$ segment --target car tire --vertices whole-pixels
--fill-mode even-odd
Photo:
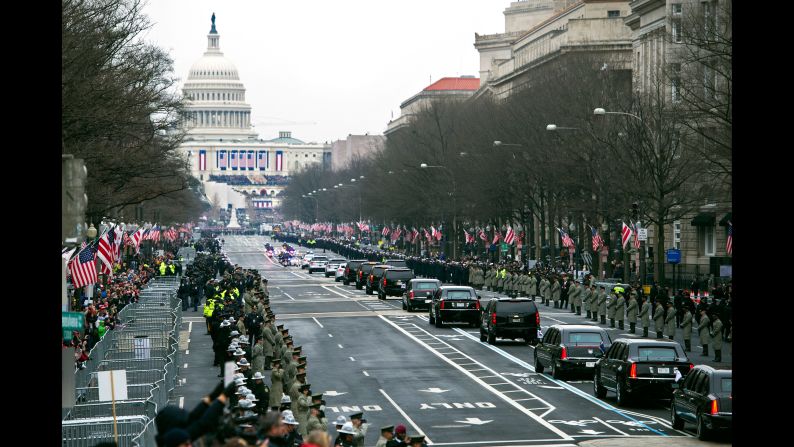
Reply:
[[[535,356],[535,360],[534,364],[535,372],[541,374],[539,373],[543,373],[544,369],[544,368],[537,355],[536,353]]]
[[[433,314],[432,311],[429,313],[428,320],[430,325],[431,323],[431,325],[435,323],[435,319]]]
[[[697,438],[702,441],[707,441],[710,437],[710,431],[706,427],[701,413],[698,413],[697,416],[697,429],[696,427]]]
[[[414,310],[414,308],[409,304],[411,303],[406,303],[406,310],[409,312],[413,312]]]
[[[618,405],[623,406],[627,404],[629,399],[624,387],[622,378],[617,378],[616,383],[616,398]]]
[[[684,421],[676,415],[674,403],[675,402],[671,401],[671,424],[673,429],[679,430],[683,430],[684,428]]]
[[[594,395],[598,398],[602,399],[606,397],[607,392],[606,388],[605,388],[600,384],[599,375],[596,373],[593,380],[594,384]]]
[[[561,380],[562,378],[562,371],[560,371],[559,367],[556,366],[556,360],[555,362],[553,358],[552,360],[551,365],[551,373],[552,377],[556,380]]]
[[[362,286],[358,285],[357,283],[355,286],[356,290],[361,290],[362,288]]]
[[[378,299],[381,300],[385,300],[386,298],[386,296],[384,294],[378,293]]]
[[[310,269],[309,268],[308,272],[311,276],[312,273],[312,270]]]
[[[480,341],[482,342],[486,342],[487,340],[487,338],[485,334],[481,328],[480,333]]]
[[[366,294],[368,295],[372,295],[373,293],[373,292],[370,288],[366,288],[365,291]]]
[[[497,344],[496,343],[496,338],[495,333],[489,332],[487,336],[487,338],[488,344],[493,345]]]
[[[435,326],[438,328],[442,328],[443,326],[443,321],[440,315],[435,318]]]

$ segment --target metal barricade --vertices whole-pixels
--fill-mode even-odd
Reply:
[[[113,417],[102,417],[98,418],[62,421],[62,447],[92,447],[101,442],[114,442],[114,436]],[[148,418],[140,416],[117,416],[116,425],[118,432],[118,447],[140,446],[133,441],[146,430],[147,424],[155,425]],[[147,445],[156,445],[152,443]]]
[[[146,425],[142,433],[132,439],[132,443],[134,447],[147,447],[156,445],[156,427],[153,420],[150,420]]]
[[[149,398],[155,385],[153,383],[145,384],[132,384],[128,383],[127,387],[128,399],[126,400],[144,400]],[[75,397],[77,403],[84,403],[99,402],[99,387],[82,387],[75,389]]]
[[[93,403],[76,404],[70,409],[64,420],[71,420],[107,417],[112,414],[112,402],[91,402]],[[148,398],[144,400],[132,400],[116,401],[116,416],[144,416],[153,419],[157,413],[157,404]]]

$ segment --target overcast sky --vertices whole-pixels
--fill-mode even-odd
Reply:
[[[317,122],[312,125],[256,125],[260,138],[277,138],[279,130],[291,130],[294,137],[307,141],[325,142],[343,138],[350,134],[379,134],[384,132],[392,112],[398,117],[400,103],[442,77],[468,75],[479,77],[479,56],[473,45],[475,33],[490,34],[504,31],[503,10],[511,4],[508,0],[187,0],[149,0],[145,11],[154,25],[144,38],[168,50],[173,58],[176,76],[183,82],[190,67],[206,50],[211,14],[215,12],[221,50],[236,66],[246,89],[246,101],[252,105],[252,123]]]

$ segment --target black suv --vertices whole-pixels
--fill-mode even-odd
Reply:
[[[406,261],[401,259],[387,259],[384,264],[391,266],[395,268],[408,268]]]
[[[472,327],[476,327],[479,323],[481,313],[479,297],[476,292],[472,287],[462,286],[441,286],[433,296],[429,311],[429,322],[439,328],[443,327],[443,322],[468,322]]]
[[[605,397],[608,390],[616,392],[618,405],[624,405],[633,397],[641,394],[662,398],[671,398],[677,370],[684,377],[693,367],[680,345],[674,341],[620,339],[614,340],[612,345],[596,363],[594,374],[594,394],[599,398]]]
[[[382,274],[378,283],[378,299],[386,299],[387,296],[401,296],[406,289],[407,284],[414,276],[412,270],[405,268],[387,268]]]
[[[383,264],[377,264],[372,267],[369,274],[366,278],[365,285],[365,293],[369,295],[374,294],[378,287],[378,283],[383,273],[386,269],[390,268],[390,266]]]
[[[596,362],[611,345],[610,337],[605,329],[596,326],[572,325],[554,325],[549,327],[535,348],[534,355],[535,369],[537,373],[542,373],[546,367],[550,367],[552,376],[556,379],[560,379],[564,372],[587,372],[588,377],[592,376]]]
[[[371,261],[365,261],[360,264],[357,270],[356,275],[356,283],[355,285],[356,289],[361,290],[366,283],[369,277],[371,271],[374,266],[379,264],[377,262]]]
[[[707,365],[698,365],[688,373],[684,380],[678,382],[679,387],[674,390],[671,405],[672,428],[682,430],[686,422],[697,424],[697,436],[702,440],[707,439],[715,430],[732,430],[732,370],[717,370]]]
[[[537,342],[537,332],[540,327],[540,315],[534,301],[528,298],[500,298],[491,300],[483,311],[479,319],[480,331],[480,341],[495,344],[497,337],[514,339],[521,338],[534,346]]]
[[[362,262],[368,262],[364,259],[360,260],[351,260],[347,261],[347,263],[342,281],[344,285],[348,285],[352,283],[356,282],[357,275],[357,271]]]
[[[434,279],[423,279],[412,279],[408,282],[403,298],[403,310],[412,311],[415,309],[429,309],[432,297],[441,286],[441,281]]]

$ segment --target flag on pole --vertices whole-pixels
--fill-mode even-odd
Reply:
[[[395,242],[400,236],[402,232],[401,228],[398,226],[396,229],[391,232],[391,238],[392,242]]]
[[[486,241],[486,243],[488,238],[487,235],[483,229],[480,229],[479,232],[479,237],[482,241]]]
[[[111,239],[114,238],[112,229],[111,231],[106,231],[99,239],[97,246],[97,257],[101,262],[100,268],[103,274],[110,274],[112,271],[113,259],[113,249]]]
[[[728,221],[728,229],[726,247],[726,251],[728,255],[732,255],[732,223]]]
[[[596,251],[602,246],[604,242],[597,230],[596,228],[592,227],[591,226],[592,236],[592,242],[593,250]]]
[[[413,241],[415,241],[419,235],[419,231],[414,227],[412,227],[411,235],[410,239]]]
[[[626,245],[628,242],[632,234],[632,231],[630,227],[623,222],[622,223],[622,246],[625,250]]]
[[[504,240],[504,242],[510,245],[511,245],[515,242],[516,238],[514,231],[511,226],[508,225],[506,233]]]
[[[500,239],[501,235],[499,231],[496,229],[494,229],[494,237],[492,243],[492,244],[496,244]]]
[[[433,240],[431,233],[425,228],[424,230],[423,228],[424,233],[424,237],[426,238],[428,242],[432,242],[432,238]]]
[[[98,276],[95,263],[96,253],[93,245],[86,245],[68,264],[69,269],[72,277],[72,282],[75,288],[79,288],[89,284],[93,284],[98,282]]]
[[[384,226],[382,230],[382,236],[387,236],[390,232],[390,228],[388,226]]]
[[[473,243],[475,242],[475,238],[474,236],[470,234],[464,229],[465,241],[465,243],[470,244],[468,243]]]
[[[562,245],[565,247],[570,248],[575,247],[575,245],[573,241],[570,237],[565,231],[560,228],[557,228],[560,233],[560,234],[562,241]]]
[[[640,247],[640,242],[638,232],[636,228],[636,225],[632,224],[632,230],[634,231],[634,235],[633,244],[634,248],[639,249]]]

